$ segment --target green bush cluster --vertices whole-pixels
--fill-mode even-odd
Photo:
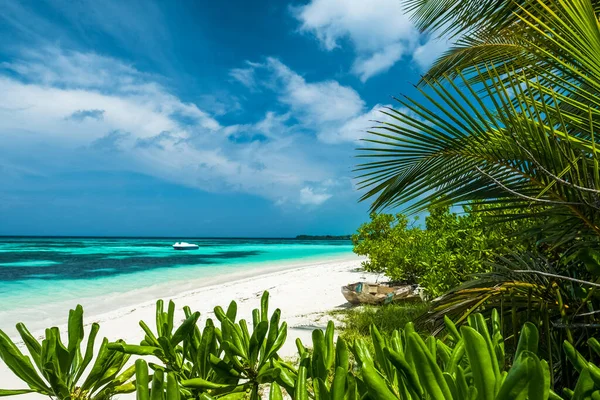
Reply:
[[[537,355],[539,336],[536,326],[529,322],[521,327],[517,348],[509,355],[505,351],[500,314],[494,311],[488,321],[482,314],[470,315],[466,324],[459,328],[446,317],[446,338],[422,337],[409,322],[404,329],[383,333],[373,324],[370,328],[372,351],[362,338],[348,342],[342,338],[335,340],[334,323],[329,321],[326,331],[314,330],[309,348],[296,339],[299,362],[293,365],[277,355],[287,338],[287,324],[280,322],[280,309],[268,314],[268,293],[264,292],[260,309],[253,310],[251,326],[244,320],[236,320],[237,306],[233,301],[226,310],[214,308],[218,324],[208,318],[202,329],[198,326],[199,314],[184,306],[186,319],[176,328],[174,319],[175,305],[172,301],[165,312],[162,300],[157,303],[155,330],[140,320],[144,336],[140,344],[110,343],[104,340],[91,371],[82,384],[78,383],[83,371],[93,357],[97,325],[93,325],[83,357],[80,348],[83,338],[82,309],[71,310],[68,327],[68,346],[63,345],[57,328],[50,328],[41,344],[20,324],[19,331],[32,358],[24,355],[3,331],[0,336],[0,358],[30,388],[22,390],[0,390],[0,396],[36,392],[59,400],[76,399],[109,399],[120,393],[136,392],[137,400],[224,399],[260,398],[267,389],[271,400],[280,400],[286,394],[293,400],[426,399],[533,399],[562,399],[553,390],[553,380],[548,363]],[[593,399],[600,395],[600,368],[590,362],[566,341],[563,353],[579,374],[574,390],[565,389],[562,394],[569,399]],[[590,348],[600,356],[600,344],[595,338],[589,338]],[[135,364],[122,372],[131,354],[140,357]],[[148,355],[156,362],[146,362]]]
[[[431,297],[438,296],[468,279],[470,275],[490,271],[490,262],[500,255],[524,251],[534,248],[533,240],[515,240],[515,234],[527,226],[528,220],[520,221],[490,223],[490,217],[502,218],[502,211],[493,211],[481,204],[474,204],[464,208],[464,214],[452,213],[448,207],[429,207],[424,227],[419,226],[416,220],[411,222],[405,214],[371,214],[371,221],[361,225],[352,237],[355,254],[369,256],[363,263],[365,270],[383,273],[391,279],[419,284]]]
[[[390,334],[395,330],[404,327],[407,323],[412,322],[428,310],[428,304],[420,301],[395,303],[391,303],[380,306],[371,306],[367,305],[334,312],[333,315],[340,318],[343,324],[343,328],[340,335],[348,341],[352,341],[357,338],[366,338],[370,337],[370,326],[375,325],[382,334]]]

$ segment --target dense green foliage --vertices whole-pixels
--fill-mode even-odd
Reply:
[[[408,212],[422,211],[431,206],[450,207],[477,202],[501,211],[508,221],[530,219],[532,224],[518,234],[506,252],[499,252],[486,260],[491,267],[433,302],[433,310],[423,319],[439,331],[443,315],[450,315],[459,323],[465,323],[475,310],[488,314],[495,306],[516,332],[524,321],[535,320],[543,333],[542,349],[565,381],[571,379],[558,350],[564,338],[578,348],[585,347],[588,337],[598,333],[600,298],[596,295],[600,273],[600,149],[598,139],[600,124],[600,3],[595,0],[551,0],[483,1],[407,0],[418,27],[430,34],[454,32],[461,35],[458,43],[440,58],[424,77],[418,89],[422,98],[399,98],[400,107],[384,110],[387,118],[371,131],[360,151],[363,162],[358,167],[361,188],[366,189],[363,199],[373,199],[372,210],[401,206]],[[442,263],[433,275],[455,272]],[[539,248],[530,249],[527,242],[534,233]]]
[[[369,256],[363,264],[366,270],[383,273],[392,280],[405,281],[418,284],[432,297],[438,296],[468,279],[473,274],[491,271],[491,262],[499,256],[533,249],[535,244],[533,239],[515,241],[515,234],[530,224],[529,220],[504,222],[489,223],[489,217],[503,217],[500,211],[489,211],[482,205],[464,207],[465,212],[461,215],[451,212],[448,207],[429,207],[429,214],[425,219],[425,227],[421,228],[416,222],[410,222],[406,215],[372,214],[370,222],[363,224],[352,238],[354,245],[354,253]]]
[[[463,7],[447,7],[448,1],[410,0],[420,4],[415,11],[423,23],[433,28],[450,25],[462,27],[468,39],[463,45],[473,52],[470,56],[451,61],[452,54],[445,54],[445,69],[425,78],[421,99],[402,98],[399,109],[386,109],[387,119],[365,139],[367,146],[360,149],[367,162],[359,165],[361,187],[367,189],[362,199],[373,198],[373,209],[403,205],[413,210],[422,210],[430,204],[455,205],[473,201],[482,201],[507,211],[512,218],[519,219],[532,209],[537,209],[536,227],[547,242],[564,243],[571,241],[579,247],[597,247],[600,234],[600,209],[597,204],[600,193],[600,151],[597,134],[600,124],[600,30],[594,5],[588,0],[524,0],[497,11],[513,22],[499,32],[492,29],[498,16],[486,13],[484,0],[479,16],[463,19]],[[490,42],[487,47],[476,41],[483,34]],[[494,40],[506,40],[505,46],[494,46]]]
[[[277,353],[286,340],[288,326],[279,323],[279,309],[268,318],[268,293],[264,292],[260,309],[253,310],[251,331],[244,320],[236,321],[237,305],[233,301],[226,311],[218,307],[214,309],[220,326],[208,318],[202,331],[197,324],[199,314],[183,308],[187,317],[178,328],[173,325],[175,305],[171,302],[166,313],[160,300],[157,304],[156,333],[145,322],[139,322],[145,335],[139,346],[119,342],[101,348],[115,349],[109,358],[121,360],[131,354],[156,357],[158,364],[139,359],[126,373],[126,378],[114,378],[122,366],[120,361],[112,369],[93,370],[85,382],[92,388],[113,387],[100,397],[75,385],[71,394],[49,389],[40,391],[31,377],[36,367],[41,371],[67,365],[58,347],[46,352],[49,342],[42,343],[42,353],[29,349],[34,362],[22,354],[15,360],[16,348],[10,340],[3,341],[2,358],[16,375],[30,386],[31,390],[0,391],[1,395],[14,395],[36,391],[54,398],[90,399],[109,398],[122,391],[114,390],[114,384],[124,384],[135,372],[135,381],[127,384],[127,391],[135,390],[138,400],[228,399],[259,398],[262,389],[268,389],[272,400],[280,400],[286,392],[293,400],[426,399],[499,399],[561,399],[553,391],[555,379],[547,362],[538,356],[539,332],[534,324],[527,323],[521,327],[515,348],[507,351],[503,334],[504,323],[496,311],[486,321],[482,314],[470,315],[466,325],[459,328],[446,317],[446,337],[421,337],[410,322],[402,329],[384,333],[374,325],[370,326],[372,351],[360,337],[350,343],[341,338],[334,340],[334,325],[330,321],[325,331],[317,329],[312,332],[311,352],[300,340],[296,340],[300,363],[293,365],[281,359]],[[594,398],[600,394],[600,369],[575,349],[568,341],[561,350],[578,375],[573,390],[564,389],[565,398],[579,399]],[[588,341],[595,355],[600,355],[600,343],[591,337]],[[71,351],[78,355],[81,342],[72,334]],[[80,332],[79,318],[72,318],[70,325]],[[47,363],[38,363],[38,354],[50,355]],[[101,353],[99,360],[107,360]]]

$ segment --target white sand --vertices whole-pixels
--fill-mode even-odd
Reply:
[[[243,318],[251,322],[251,311],[259,306],[263,291],[268,290],[270,294],[269,313],[278,308],[282,310],[281,320],[288,323],[288,338],[284,347],[279,354],[284,357],[292,357],[296,354],[295,339],[300,337],[305,344],[311,344],[311,331],[316,328],[324,328],[330,316],[326,312],[348,306],[340,291],[341,285],[362,280],[375,280],[377,276],[360,271],[361,258],[354,256],[321,262],[316,261],[311,265],[293,269],[286,269],[274,272],[272,267],[268,270],[255,270],[255,276],[247,277],[226,283],[198,288],[175,296],[165,297],[165,301],[172,298],[176,305],[176,321],[183,319],[182,307],[187,304],[192,310],[202,312],[200,324],[202,327],[206,318],[214,318],[213,308],[219,304],[225,309],[232,299],[238,303],[238,320]],[[99,338],[105,336],[111,341],[122,339],[131,344],[138,344],[144,336],[138,324],[140,320],[146,321],[150,327],[154,329],[155,312],[155,300],[94,315],[84,314],[84,322],[88,326],[93,322],[98,322],[100,326]],[[0,360],[0,389],[25,388]],[[67,309],[52,323],[59,326],[62,332],[66,331],[66,324]],[[17,340],[16,330],[0,321],[0,328]],[[27,395],[17,397],[22,399],[42,397],[37,395]],[[38,331],[33,334],[41,338],[43,332]],[[159,298],[161,293],[157,293],[155,298]]]

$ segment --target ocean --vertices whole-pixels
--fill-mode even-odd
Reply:
[[[22,320],[33,321],[41,327],[62,309],[64,314],[78,303],[83,304],[87,314],[104,311],[161,297],[166,297],[207,285],[250,276],[260,270],[276,270],[352,256],[352,244],[348,241],[340,240],[250,239],[162,238],[114,238],[0,237],[0,317],[1,328]],[[196,250],[177,251],[170,246],[176,241],[186,241],[201,246]]]

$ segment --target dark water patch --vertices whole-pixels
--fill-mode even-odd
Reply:
[[[44,279],[80,279],[93,278],[101,276],[114,276],[174,266],[219,264],[224,260],[241,259],[256,256],[263,252],[257,251],[228,251],[211,254],[204,254],[197,252],[175,253],[169,256],[163,257],[144,256],[137,253],[135,257],[115,258],[108,258],[115,254],[68,254],[49,251],[51,252],[26,252],[27,260],[35,260],[54,261],[58,264],[47,266],[30,266],[26,267],[10,266],[0,266],[0,281],[14,281],[28,279],[36,275],[44,275]],[[2,262],[16,262],[24,259],[22,253],[13,252],[13,260],[7,260]],[[1,255],[6,256],[7,252]]]
[[[68,241],[32,241],[14,240],[12,241],[3,239],[1,243],[3,247],[24,248],[84,248],[90,246],[84,242],[80,241],[76,242]]]

